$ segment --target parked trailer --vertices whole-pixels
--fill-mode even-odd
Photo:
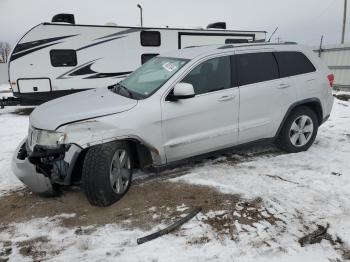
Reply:
[[[70,23],[42,23],[29,30],[18,42],[11,53],[9,61],[9,81],[13,90],[13,94],[21,105],[35,105],[65,95],[89,89],[109,86],[118,82],[142,64],[161,53],[193,46],[215,44],[235,43],[265,41],[266,31],[242,31],[221,29],[226,27],[225,23],[217,23],[209,26],[221,28],[196,29],[162,28],[85,25]],[[3,101],[3,105],[7,104]]]

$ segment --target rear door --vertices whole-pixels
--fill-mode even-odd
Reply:
[[[240,94],[239,137],[239,144],[261,139],[274,137],[279,126],[288,108],[295,99],[295,90],[289,78],[280,79],[278,64],[272,51],[262,52],[242,53],[236,55],[236,61]]]
[[[214,58],[204,62],[195,67],[181,82],[189,83],[193,85],[195,93],[195,97],[176,101],[162,101],[162,126],[163,138],[167,161],[169,162],[205,153],[232,146],[237,144],[238,134],[238,123],[239,95],[236,81],[231,81],[231,75],[230,56]]]
[[[281,51],[274,53],[280,68],[280,72],[281,78],[289,78],[292,82],[297,88],[296,89],[298,100],[311,97],[319,97],[320,93],[319,87],[323,84],[318,82],[317,74],[315,74],[316,69],[309,59],[301,52],[291,51]]]

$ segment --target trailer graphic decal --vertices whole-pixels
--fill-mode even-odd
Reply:
[[[133,71],[127,71],[129,72],[124,72],[108,73],[98,73],[95,75],[90,76],[83,79],[87,79],[102,78],[110,78],[108,77],[120,78],[125,77]]]
[[[75,36],[77,36],[77,34],[75,35],[69,35],[58,37],[44,39],[27,42],[19,44],[15,47],[10,61],[12,61],[24,55],[28,54],[46,47],[51,46],[46,44],[56,41]],[[62,43],[60,42],[56,43],[53,44],[55,44]]]
[[[115,33],[111,34],[95,39],[96,40],[102,39],[110,37],[123,35],[128,34],[135,32],[141,31],[141,29],[138,29],[133,28],[125,30]]]
[[[87,48],[101,44],[111,41],[125,37],[126,36],[119,36],[121,37],[117,37],[110,39],[106,40],[91,44],[81,47],[77,49],[76,50],[76,51],[80,51]]]
[[[84,78],[82,79],[89,79],[108,78],[113,77],[117,78],[120,77],[124,77],[131,73],[131,71],[123,72],[118,72],[100,73],[95,71],[90,67],[98,60],[102,58],[100,58],[85,63],[63,74],[56,78],[57,79],[68,79],[73,77],[80,76],[91,75]]]
[[[21,53],[12,54],[11,58],[10,59],[11,62],[19,58],[29,54],[45,48],[51,46],[61,43],[63,42],[56,42],[58,43],[54,43],[42,46],[32,49],[25,51],[19,52]]]

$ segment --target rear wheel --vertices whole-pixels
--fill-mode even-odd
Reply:
[[[101,206],[108,206],[120,200],[127,192],[129,190],[132,178],[133,162],[132,156],[129,145],[126,142],[120,141],[104,144],[95,146],[89,149],[85,156],[82,175],[84,190],[88,200],[92,205]]]
[[[315,112],[308,107],[302,106],[292,111],[292,112],[288,117],[282,128],[282,129],[276,142],[277,146],[286,152],[295,153],[308,150],[314,141],[317,134],[319,123]]]

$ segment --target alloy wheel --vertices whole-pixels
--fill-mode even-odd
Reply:
[[[121,194],[125,193],[128,188],[130,180],[131,173],[131,161],[127,151],[123,149],[118,149],[114,154],[114,155],[112,159],[110,170],[110,183],[113,190],[116,194]]]

